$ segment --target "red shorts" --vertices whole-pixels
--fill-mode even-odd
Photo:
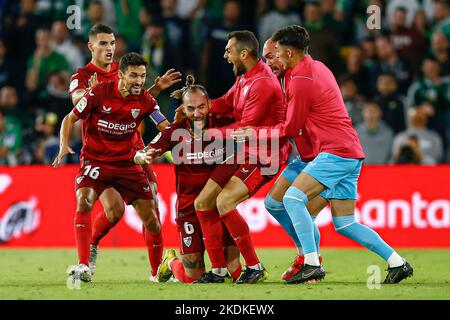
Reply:
[[[131,204],[134,200],[138,199],[153,200],[153,194],[149,184],[147,176],[141,166],[131,164],[127,161],[113,164],[87,160],[82,163],[75,180],[75,189],[86,188],[91,188],[100,196],[106,188],[112,187],[120,193],[123,199],[127,204]]]
[[[225,164],[227,163],[218,165],[210,175],[209,178],[215,182],[223,189],[225,186],[229,181],[239,167],[239,165],[235,164]]]
[[[254,195],[262,186],[273,179],[278,174],[272,175],[263,175],[261,166],[254,164],[244,164],[238,165],[224,164],[218,166],[212,173],[210,178],[216,182],[223,189],[232,176],[235,176],[244,182],[247,187],[250,197]]]
[[[182,255],[186,254],[199,253],[203,253],[205,249],[203,240],[203,236],[200,224],[197,216],[195,212],[196,211],[188,213],[177,213],[176,224],[177,222],[177,227],[180,237],[180,251]],[[231,246],[236,246],[236,245],[228,230],[223,223],[223,241],[224,247]]]

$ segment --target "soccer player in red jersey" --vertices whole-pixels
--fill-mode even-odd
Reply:
[[[118,72],[119,66],[118,62],[113,60],[115,49],[115,37],[112,29],[106,25],[100,24],[96,24],[91,29],[89,33],[89,38],[88,47],[92,54],[91,62],[82,68],[78,69],[76,73],[71,77],[69,92],[74,106],[79,102],[89,88],[93,88],[96,84],[110,80],[118,80]],[[92,228],[92,237],[90,245],[90,249],[89,266],[93,274],[98,253],[98,243],[121,218],[124,214],[125,208],[123,204],[123,200],[115,188],[109,187],[100,196],[100,200],[103,206],[104,211],[96,215]],[[151,272],[150,281],[154,280],[158,267],[162,260],[163,244],[162,234],[154,235],[151,234],[143,227],[143,235],[147,246],[149,259],[151,267]],[[162,91],[182,80],[178,78],[182,75],[171,68],[165,75],[157,78],[154,85],[148,90],[151,95],[155,97]],[[151,164],[143,166],[149,180],[152,192],[157,193],[156,175]],[[151,118],[155,124],[159,122],[158,129],[162,130],[169,122],[163,121],[164,117],[157,109]],[[137,151],[143,148],[143,142],[140,133],[136,132],[134,139]],[[157,213],[159,218],[159,212],[157,207]]]
[[[282,274],[282,279],[286,281],[299,272],[302,268],[304,264],[304,255],[302,247],[291,220],[283,204],[283,196],[295,179],[306,166],[308,162],[312,161],[315,157],[309,136],[308,137],[306,129],[303,134],[290,141],[295,143],[299,154],[283,171],[274,184],[264,201],[266,210],[275,218],[288,234],[294,242],[296,246],[298,254],[289,268]],[[264,43],[262,55],[268,65],[279,80],[284,93],[286,88],[285,75],[286,71],[276,55],[276,43],[269,39]],[[317,216],[328,203],[325,191],[309,201],[307,207],[309,213],[314,221]],[[318,251],[320,239],[320,233],[316,224],[314,224],[314,235]],[[289,77],[287,77],[286,81],[289,81]],[[321,255],[318,259],[322,260]]]
[[[230,118],[217,119],[208,115],[211,103],[206,90],[203,86],[194,84],[194,77],[188,76],[186,86],[171,95],[182,100],[182,107],[186,118],[167,127],[147,148],[147,153],[137,152],[134,161],[140,164],[149,162],[156,155],[171,150],[175,165],[177,200],[176,208],[177,212],[176,222],[180,236],[180,251],[182,255],[181,261],[177,258],[174,249],[167,250],[164,256],[163,262],[158,270],[157,279],[161,282],[167,281],[172,275],[179,281],[185,283],[192,283],[201,278],[205,273],[203,233],[195,211],[194,200],[210,178],[219,185],[224,186],[230,178],[222,175],[216,169],[219,163],[223,162],[226,156],[225,145],[223,141],[214,142],[202,140],[203,132],[208,128],[223,126],[233,122]],[[239,251],[226,228],[223,237],[224,246],[222,250],[226,258],[228,269],[232,278],[236,279],[240,276],[241,266],[239,259]],[[220,278],[215,282],[220,283],[224,282],[224,278]],[[237,168],[233,163],[227,165]]]
[[[309,35],[304,27],[294,25],[278,30],[271,38],[277,42],[277,55],[285,69],[291,69],[286,92],[287,112],[286,121],[274,127],[278,131],[270,131],[280,138],[292,138],[303,134],[303,129],[308,133],[316,157],[310,161],[288,189],[283,198],[283,203],[290,217],[305,254],[305,262],[303,268],[287,282],[292,283],[300,283],[314,279],[324,279],[325,273],[319,259],[313,231],[313,223],[306,206],[309,201],[325,190],[330,201],[334,225],[337,232],[357,242],[382,257],[390,265],[384,283],[397,283],[413,275],[413,268],[372,229],[356,221],[354,216],[357,193],[357,182],[365,156],[358,135],[353,127],[338,86],[333,74],[322,62],[314,60],[308,53]]]
[[[83,146],[81,153],[81,167],[76,178],[77,211],[75,218],[75,230],[79,264],[69,270],[69,274],[74,279],[78,278],[86,282],[91,281],[92,275],[88,266],[89,260],[89,245],[91,238],[91,217],[90,213],[95,202],[106,189],[113,187],[127,204],[132,204],[141,218],[147,231],[154,236],[160,233],[161,227],[156,214],[156,202],[147,177],[142,167],[135,164],[133,158],[136,150],[134,137],[139,126],[144,117],[151,116],[158,110],[157,102],[147,91],[143,90],[146,76],[146,62],[139,54],[131,53],[124,55],[120,61],[119,80],[100,83],[88,91],[84,95],[74,108],[63,120],[60,135],[60,150],[53,164],[54,168],[59,166],[63,157],[70,152],[69,141],[73,124],[81,118],[85,121],[84,125]]]
[[[247,268],[235,283],[253,283],[267,279],[267,273],[259,261],[251,239],[248,224],[236,209],[237,205],[250,197],[277,174],[280,166],[287,158],[291,147],[287,139],[275,147],[269,147],[264,156],[258,147],[245,145],[245,163],[241,164],[237,170],[230,172],[231,166],[219,166],[217,170],[222,170],[222,175],[231,176],[229,181],[224,187],[219,185],[213,180],[209,179],[195,201],[195,208],[203,231],[205,246],[212,263],[212,273],[208,273],[199,281],[206,282],[214,282],[216,278],[224,277],[227,273],[222,241],[223,225],[227,228],[235,241],[246,263]],[[232,88],[222,97],[212,100],[211,114],[232,114],[236,122],[220,129],[225,138],[231,129],[246,125],[259,126],[270,126],[284,121],[285,113],[282,91],[277,79],[270,69],[258,56],[259,44],[254,34],[249,31],[236,31],[229,34],[224,56],[233,66],[233,70],[237,78]],[[270,166],[276,169],[269,173],[264,171]],[[258,157],[258,162],[249,161],[253,156]]]

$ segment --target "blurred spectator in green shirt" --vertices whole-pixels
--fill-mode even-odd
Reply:
[[[17,120],[13,117],[7,116],[0,110],[0,165],[14,165],[18,164],[17,156],[22,146],[21,126]]]
[[[141,25],[137,23],[137,19],[139,15],[141,7],[141,0],[119,0],[115,2],[117,17],[117,33],[124,37],[125,41],[130,49],[130,51],[138,51],[140,44],[142,32]]]
[[[47,82],[49,74],[53,72],[62,72],[67,78],[69,75],[69,66],[64,56],[58,53],[51,48],[51,34],[49,29],[41,28],[36,33],[36,49],[32,57],[29,58],[27,65],[26,88],[30,91],[38,90],[45,86]]]
[[[450,41],[450,5],[448,1],[444,0],[437,0],[434,6],[434,24],[435,26],[433,30],[434,32],[439,31],[445,34],[448,40]]]
[[[407,106],[410,108],[426,103],[430,106],[427,110],[427,113],[430,118],[429,127],[437,131],[443,139],[445,136],[446,114],[450,108],[450,86],[449,77],[440,77],[440,64],[434,57],[428,57],[423,61],[422,68],[423,77],[411,85],[408,91],[407,100]]]

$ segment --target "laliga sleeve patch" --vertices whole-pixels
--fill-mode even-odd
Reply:
[[[81,114],[85,108],[87,104],[87,100],[86,97],[84,97],[77,103],[76,108]]]
[[[78,87],[78,79],[73,79],[75,80],[72,80],[70,84],[69,91],[71,92],[76,88]]]

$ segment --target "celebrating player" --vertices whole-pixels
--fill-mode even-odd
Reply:
[[[89,38],[88,47],[92,54],[91,62],[84,67],[77,70],[77,73],[72,76],[69,91],[74,106],[79,102],[89,88],[93,88],[96,84],[110,80],[117,80],[119,66],[118,62],[113,60],[115,49],[115,37],[112,29],[106,25],[100,24],[96,24],[91,29],[89,33]],[[89,266],[93,275],[98,252],[98,243],[121,218],[124,214],[125,208],[123,204],[123,200],[115,188],[109,187],[100,196],[100,200],[103,206],[104,211],[96,215],[92,228],[92,238],[90,242],[90,248],[79,248],[83,251],[83,255],[89,254]],[[151,266],[151,272],[150,281],[154,280],[158,267],[161,262],[163,249],[162,234],[153,235],[143,228],[143,235],[147,246],[149,259]],[[154,98],[162,91],[182,80],[178,78],[182,75],[172,69],[164,75],[156,79],[154,84],[148,91]],[[157,193],[156,176],[151,164],[143,166],[149,180],[152,192]],[[159,122],[158,129],[162,130],[169,122],[163,120],[164,116],[156,110],[152,118],[154,123]],[[138,131],[134,137],[136,150],[143,149],[143,141]],[[157,213],[159,218],[158,206]]]
[[[324,279],[325,273],[320,263],[313,231],[313,223],[306,206],[308,202],[326,189],[330,191],[326,194],[330,200],[334,226],[339,233],[354,240],[382,257],[389,265],[387,277],[383,283],[396,283],[414,274],[411,265],[388,245],[374,230],[357,222],[354,215],[357,192],[357,182],[365,155],[347,112],[338,86],[332,73],[323,63],[314,60],[308,55],[309,35],[302,26],[289,26],[276,32],[272,38],[277,44],[277,54],[284,69],[292,69],[286,93],[288,108],[286,122],[275,127],[279,132],[279,138],[301,136],[304,129],[309,133],[314,152],[319,154],[309,163],[284,194],[283,202],[292,222],[305,254],[305,263],[303,268],[288,281],[288,283],[299,283],[314,279]],[[247,128],[235,136],[239,139],[249,133]]]
[[[304,264],[304,255],[302,247],[291,220],[285,209],[283,202],[283,196],[295,179],[303,170],[306,167],[307,163],[315,158],[310,140],[305,129],[301,135],[293,139],[299,153],[299,156],[290,163],[283,171],[266,197],[264,202],[266,210],[275,218],[292,239],[296,245],[298,254],[289,268],[282,274],[282,279],[286,281],[301,270]],[[276,55],[275,42],[269,39],[264,43],[262,55],[268,65],[279,80],[284,92],[286,88],[285,78],[287,82],[289,81],[289,74],[291,70],[287,71],[288,75],[285,77],[285,70],[283,66]],[[313,222],[322,209],[329,203],[326,197],[326,190],[322,193],[309,201],[307,205],[308,211],[311,215]],[[313,224],[315,241],[317,248],[317,252],[319,252],[320,234],[317,224]],[[322,260],[321,255],[318,259]]]
[[[188,76],[185,87],[174,92],[172,96],[182,100],[182,107],[186,118],[182,121],[172,124],[162,131],[160,136],[149,144],[147,152],[137,152],[135,161],[140,164],[148,163],[155,155],[171,150],[174,158],[176,178],[177,204],[177,216],[176,221],[180,235],[180,251],[182,255],[181,261],[177,258],[174,250],[170,249],[166,251],[163,262],[158,270],[157,279],[161,282],[167,281],[173,274],[180,282],[191,283],[201,278],[205,272],[203,234],[194,207],[194,200],[205,185],[208,179],[215,181],[218,185],[224,186],[228,181],[229,177],[224,176],[215,170],[217,163],[222,163],[226,154],[223,141],[214,149],[210,147],[211,142],[203,140],[197,148],[198,140],[202,138],[202,132],[208,128],[224,125],[231,123],[233,119],[227,118],[218,119],[208,116],[211,103],[206,90],[203,86],[195,84],[193,76]],[[226,229],[223,233],[224,252],[228,268],[233,279],[238,279],[242,269],[239,259],[239,251]],[[227,165],[237,168],[233,163]],[[217,282],[225,282],[222,278]]]
[[[258,258],[251,239],[248,225],[236,208],[238,204],[249,198],[276,175],[281,164],[286,160],[290,150],[290,143],[286,140],[277,147],[266,150],[267,159],[266,164],[270,163],[277,169],[269,175],[263,172],[264,168],[260,161],[254,165],[247,160],[255,155],[262,158],[262,151],[256,147],[245,146],[245,164],[241,164],[236,171],[231,166],[219,166],[217,170],[222,170],[221,175],[231,177],[229,181],[225,186],[220,186],[214,179],[209,179],[195,201],[195,206],[204,236],[205,246],[212,263],[212,272],[206,273],[200,282],[217,282],[227,274],[226,262],[223,252],[222,233],[223,235],[223,223],[235,240],[240,252],[244,258],[247,268],[235,284],[258,282],[267,278],[267,273],[261,264]],[[258,126],[270,126],[284,121],[285,111],[282,92],[277,80],[269,68],[258,56],[259,44],[254,34],[249,31],[236,31],[229,34],[224,56],[233,66],[233,70],[237,78],[232,88],[222,97],[212,101],[211,114],[232,114],[236,122],[232,125],[220,129],[226,137],[227,130],[247,125]],[[274,156],[279,156],[278,162]]]
[[[132,204],[141,218],[147,231],[154,236],[160,234],[161,228],[156,213],[156,206],[154,196],[143,168],[133,162],[135,151],[135,134],[143,118],[147,116],[153,117],[158,109],[157,102],[147,91],[143,90],[146,76],[146,62],[139,54],[131,53],[123,56],[120,61],[119,80],[104,82],[87,91],[70,113],[63,120],[60,133],[60,150],[53,164],[54,168],[59,166],[64,156],[72,151],[69,146],[69,141],[73,124],[80,119],[84,120],[83,147],[81,153],[81,166],[76,178],[77,211],[75,218],[75,230],[78,252],[79,264],[70,268],[69,273],[73,279],[80,279],[87,282],[92,280],[92,275],[88,266],[90,256],[86,254],[91,238],[91,217],[90,213],[95,202],[106,189],[113,187],[127,204]],[[157,126],[162,122],[156,121]],[[162,121],[167,121],[163,116]]]

